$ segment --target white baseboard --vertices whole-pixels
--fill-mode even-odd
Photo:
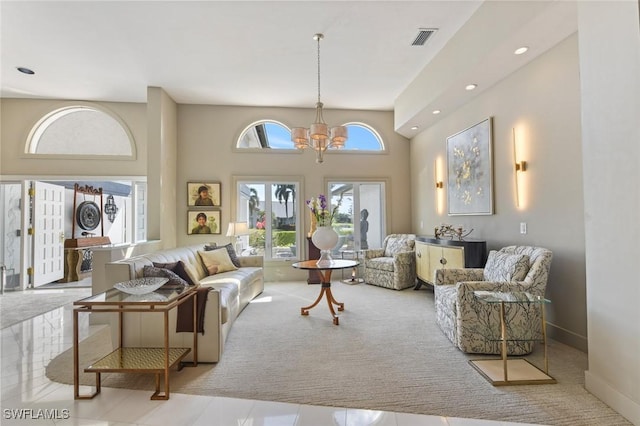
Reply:
[[[585,386],[588,391],[608,405],[614,410],[626,418],[635,425],[640,425],[640,403],[632,400],[612,387],[608,382],[586,370],[585,375]]]

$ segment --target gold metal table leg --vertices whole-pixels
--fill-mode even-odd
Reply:
[[[507,350],[506,322],[505,313],[505,309],[504,302],[500,302],[500,309],[501,331],[501,348],[503,364],[504,376],[504,381],[508,383],[508,373]]]

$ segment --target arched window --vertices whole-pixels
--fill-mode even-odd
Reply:
[[[124,123],[118,117],[104,109],[95,106],[81,105],[75,105],[58,109],[46,115],[38,121],[30,133],[25,148],[25,153],[37,155],[96,157],[104,158],[104,156],[135,158],[135,146],[132,135]]]
[[[353,122],[344,124],[348,130],[348,139],[343,150],[374,151],[384,151],[385,149],[382,139],[378,133],[372,128],[366,124]]]
[[[251,124],[244,129],[236,144],[236,148],[245,149],[266,149],[289,150],[295,150],[295,146],[292,144],[290,136],[290,129],[281,123],[273,120],[261,120]]]
[[[238,139],[236,144],[236,148],[241,149],[261,149],[294,150],[296,149],[290,138],[290,129],[283,124],[276,121],[267,119],[254,122],[245,128]],[[385,149],[382,139],[378,133],[372,128],[364,123],[353,122],[344,124],[348,130],[349,137],[342,151],[349,151],[353,150],[362,151],[384,151]]]

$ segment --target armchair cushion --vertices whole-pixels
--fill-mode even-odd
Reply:
[[[524,279],[529,269],[529,256],[524,254],[509,254],[492,250],[489,254],[484,270],[484,281],[491,281],[506,282],[515,281],[520,281]]]
[[[393,236],[389,236],[386,241],[384,252],[384,257],[392,257],[397,254],[401,252],[415,251],[415,239],[409,238],[405,235],[395,235]]]

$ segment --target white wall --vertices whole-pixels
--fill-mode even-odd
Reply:
[[[272,119],[291,127],[309,125],[315,116],[315,111],[310,109],[264,108],[193,105],[178,105],[178,192],[177,196],[178,244],[183,245],[209,241],[229,242],[229,238],[223,235],[229,221],[236,220],[230,216],[236,208],[232,208],[232,176],[304,176],[305,185],[298,199],[307,199],[320,193],[326,193],[323,183],[328,178],[389,178],[391,187],[387,189],[389,216],[387,232],[408,232],[411,226],[409,210],[411,190],[411,184],[408,166],[409,144],[407,140],[393,131],[393,116],[391,112],[354,111],[344,110],[325,110],[325,120],[329,123],[364,122],[380,133],[389,152],[385,154],[369,154],[345,151],[327,153],[323,164],[316,164],[314,153],[308,150],[301,152],[293,150],[289,152],[243,152],[234,149],[236,141],[246,126],[260,119]],[[187,182],[221,182],[222,236],[187,235],[187,199],[186,192]],[[309,228],[309,216],[304,214],[304,230]]]
[[[589,369],[586,374],[586,388],[638,426],[640,422],[640,287],[638,283],[637,263],[640,256],[638,216],[640,211],[640,86],[640,40],[639,3],[634,1],[579,2],[579,30],[584,171],[589,357]]]
[[[100,158],[80,160],[71,160],[63,158],[30,158],[24,154],[29,133],[38,121],[45,115],[58,108],[76,104],[72,101],[54,100],[10,99],[0,99],[0,107],[2,111],[0,135],[0,175],[13,175],[22,176],[32,179],[41,176],[59,176],[63,179],[72,175],[77,176],[147,176],[147,121],[145,104],[117,103],[99,103],[99,105],[110,110],[123,119],[131,132],[136,145],[137,156],[136,160],[117,160]]]
[[[485,239],[490,250],[509,245],[536,245],[551,249],[554,253],[547,293],[552,303],[548,308],[549,333],[556,338],[586,351],[586,306],[581,151],[577,34],[575,34],[452,113],[411,140],[411,171],[414,184],[412,210],[413,226],[416,233],[432,234],[433,228],[441,223],[461,224],[467,229],[475,229],[469,238]],[[446,138],[488,117],[493,115],[494,216],[448,216],[446,202]],[[516,207],[512,131],[515,127],[518,138],[518,155],[528,163],[528,170],[521,175],[520,185],[524,203]],[[444,184],[441,212],[437,210],[433,162],[440,159]],[[528,234],[520,234],[520,222],[527,222]]]

